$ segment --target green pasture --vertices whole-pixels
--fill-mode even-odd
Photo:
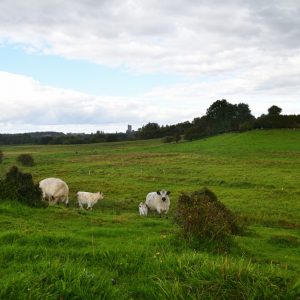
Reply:
[[[197,141],[166,144],[156,140],[80,145],[22,146],[0,146],[5,158],[0,167],[0,177],[4,175],[12,165],[18,165],[22,171],[30,172],[36,182],[47,177],[58,177],[66,181],[70,189],[71,204],[69,209],[61,205],[42,209],[29,208],[20,204],[0,199],[0,299],[300,299],[300,130],[257,130],[249,132],[225,134]],[[210,188],[228,208],[235,212],[248,227],[244,235],[234,237],[234,243],[228,252],[217,253],[206,247],[195,249],[181,239],[172,218],[177,199],[181,192],[190,192],[205,187]],[[171,191],[171,208],[168,220],[153,214],[145,218],[138,217],[138,204],[145,199],[146,193],[164,188]],[[75,195],[78,190],[95,192],[104,191],[105,198],[95,206],[93,211],[81,211],[76,207]],[[31,153],[37,163],[32,167],[22,167],[16,163],[17,156],[23,153]]]

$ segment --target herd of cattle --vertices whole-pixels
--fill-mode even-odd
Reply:
[[[42,191],[42,198],[50,204],[56,204],[61,202],[69,206],[69,188],[67,184],[62,180],[57,178],[47,178],[39,181],[39,186]],[[157,211],[159,215],[167,215],[169,208],[170,204],[169,191],[162,190],[155,192],[151,192],[147,194],[145,202],[141,202],[139,205],[139,212],[141,216],[148,216],[148,210],[152,210]],[[81,191],[77,192],[77,202],[80,208],[83,209],[83,205],[87,205],[87,209],[91,209],[98,201],[103,199],[104,197],[102,192],[93,193]]]

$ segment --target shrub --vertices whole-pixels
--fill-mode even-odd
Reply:
[[[30,206],[44,206],[44,205],[41,199],[42,197],[42,193],[38,185],[39,184],[34,184],[31,173],[23,173],[14,165],[6,174],[5,178],[0,181],[0,199],[15,200],[26,204]]]
[[[0,151],[0,163],[2,163],[3,159],[3,153],[1,149]]]
[[[204,189],[188,194],[181,194],[177,203],[177,207],[175,217],[175,221],[180,227],[185,238],[189,240],[196,240],[202,242],[226,242],[230,241],[230,236],[241,232],[241,228],[237,223],[236,218],[230,210],[226,208],[224,204],[219,201],[214,193],[205,187]]]
[[[164,136],[166,137],[162,138],[162,142],[165,143],[170,143],[174,141],[172,140],[174,140],[172,136]]]
[[[22,165],[27,166],[33,166],[34,164],[34,160],[32,156],[33,155],[27,154],[20,154],[17,159],[17,161],[21,163]]]

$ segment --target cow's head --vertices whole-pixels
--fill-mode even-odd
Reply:
[[[99,198],[99,200],[102,200],[104,198],[104,194],[101,192],[96,193],[98,194]]]
[[[160,197],[161,196],[162,201],[166,201],[168,197],[168,196],[170,193],[170,191],[160,190],[162,191],[157,191],[157,193]]]

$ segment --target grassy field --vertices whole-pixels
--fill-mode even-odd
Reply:
[[[300,131],[288,130],[271,130],[226,134],[198,141],[175,144],[163,144],[158,140],[86,145],[38,146],[1,146],[5,159],[0,166],[1,177],[16,161],[16,157],[23,152],[32,154],[36,162],[35,167],[19,167],[24,171],[32,173],[35,181],[48,177],[59,177],[68,183],[71,193],[71,205],[69,209],[62,206],[34,209],[12,202],[0,201],[0,299],[300,299]],[[193,249],[180,238],[172,219],[161,219],[154,215],[144,218],[138,216],[138,203],[143,200],[148,192],[164,188],[171,191],[171,216],[179,193],[194,191],[204,186],[212,189],[223,203],[239,215],[249,226],[246,235],[234,237],[234,244],[228,253],[216,253],[205,249]],[[93,191],[104,191],[105,199],[94,207],[94,211],[79,211],[75,204],[75,194],[78,190]]]

